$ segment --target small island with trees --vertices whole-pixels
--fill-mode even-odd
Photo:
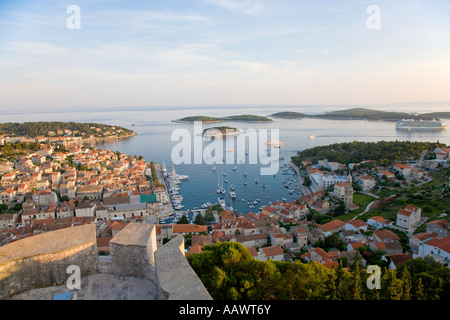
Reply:
[[[273,122],[273,119],[265,116],[253,115],[232,115],[234,116],[220,117],[198,116],[191,116],[176,120],[173,120],[173,122],[182,123],[191,123],[195,122],[212,123],[216,123],[229,121],[248,122]]]
[[[242,134],[243,132],[242,130],[235,128],[227,126],[221,126],[219,127],[215,127],[204,129],[202,136],[215,136],[219,135],[222,136],[226,136]]]

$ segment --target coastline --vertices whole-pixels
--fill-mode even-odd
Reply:
[[[137,135],[136,131],[135,133],[134,131],[133,134],[126,135],[122,136],[113,136],[103,137],[99,137],[84,139],[80,140],[80,142],[85,143],[96,143],[104,141],[106,142],[107,141],[123,139],[130,138]]]

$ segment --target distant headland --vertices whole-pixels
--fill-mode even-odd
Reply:
[[[59,121],[51,122],[32,122],[16,123],[10,122],[4,123],[0,123],[0,138],[13,141],[64,141],[87,141],[104,140],[125,138],[137,135],[134,131],[120,126],[95,123],[61,122]]]

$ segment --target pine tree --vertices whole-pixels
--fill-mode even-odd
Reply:
[[[360,300],[361,298],[361,290],[362,292],[361,283],[361,279],[359,263],[357,262],[356,261],[352,275],[353,280],[351,290],[351,294],[350,298],[353,300]]]
[[[399,279],[397,279],[395,270],[391,269],[387,269],[384,273],[382,277],[383,299],[388,300],[400,300],[403,293],[402,286],[402,281]]]
[[[424,300],[425,298],[424,291],[424,287],[422,281],[423,280],[419,277],[417,282],[415,286],[415,300]]]
[[[333,268],[329,274],[325,285],[328,299],[331,300],[338,300],[338,295],[336,283],[337,277],[335,270]]]
[[[412,282],[410,273],[407,267],[405,266],[404,266],[401,271],[401,279],[403,287],[402,288],[402,293],[401,300],[411,300],[411,294]]]

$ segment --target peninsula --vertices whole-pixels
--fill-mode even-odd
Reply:
[[[15,123],[9,122],[7,123],[0,123],[0,138],[6,142],[20,141],[21,142],[40,142],[45,141],[52,142],[63,141],[67,142],[72,141],[79,141],[77,142],[115,139],[130,137],[136,135],[135,131],[119,126],[94,123],[62,122],[33,122]]]

